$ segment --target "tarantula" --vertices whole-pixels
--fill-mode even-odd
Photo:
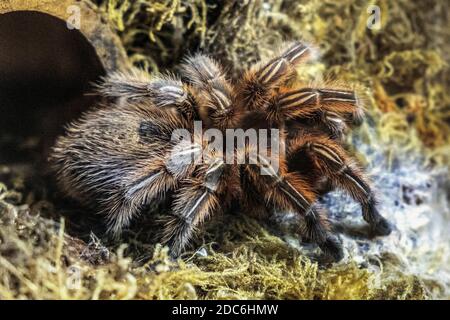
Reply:
[[[93,205],[106,216],[108,231],[117,236],[136,215],[148,210],[150,204],[165,202],[171,207],[160,232],[162,242],[168,245],[174,257],[184,251],[195,230],[208,217],[238,202],[242,212],[267,215],[275,210],[297,212],[301,217],[300,234],[314,242],[330,257],[339,260],[344,256],[339,238],[331,232],[326,214],[315,202],[319,196],[337,187],[343,189],[361,204],[363,216],[377,235],[388,235],[392,228],[389,222],[379,214],[374,193],[367,178],[342,145],[342,137],[350,126],[362,120],[363,112],[355,91],[347,88],[302,86],[296,79],[296,66],[312,57],[314,50],[302,42],[287,43],[273,58],[255,65],[245,72],[240,79],[232,83],[217,62],[207,56],[199,54],[187,58],[182,65],[180,78],[170,75],[160,76],[149,80],[136,72],[112,74],[104,78],[97,91],[103,98],[102,104],[68,127],[65,136],[58,139],[51,158],[60,186],[70,196],[86,204]],[[194,120],[201,120],[204,129],[214,128],[223,132],[229,129],[278,129],[283,153],[269,149],[265,155],[250,152],[258,147],[248,142],[235,153],[253,161],[225,163],[223,148],[208,148],[210,141],[202,137],[193,140],[174,138],[174,132],[181,129],[194,134]],[[278,168],[274,167],[267,157],[278,156]],[[197,158],[201,153],[203,161],[191,161]]]

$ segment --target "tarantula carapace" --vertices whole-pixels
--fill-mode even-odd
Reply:
[[[343,253],[339,238],[332,233],[324,211],[315,203],[318,196],[336,187],[344,189],[361,205],[364,218],[378,235],[388,235],[392,226],[376,210],[376,200],[367,178],[341,144],[342,136],[348,126],[361,120],[363,113],[355,92],[347,88],[302,86],[296,79],[296,66],[312,56],[313,50],[301,42],[289,43],[273,58],[255,65],[245,72],[241,78],[231,83],[218,63],[206,56],[200,54],[187,58],[181,68],[181,79],[167,74],[150,80],[136,72],[110,74],[98,87],[98,92],[103,98],[103,104],[84,114],[79,121],[70,125],[65,135],[57,141],[51,159],[58,175],[58,181],[67,194],[83,202],[94,206],[106,216],[109,231],[116,236],[138,214],[148,210],[149,204],[165,201],[170,206],[165,221],[161,226],[161,241],[169,246],[174,257],[181,253],[196,229],[206,218],[230,207],[232,203],[239,203],[242,213],[269,214],[275,210],[296,212],[301,216],[302,226],[299,231],[301,235],[316,243],[323,251],[336,260],[341,260]],[[194,134],[194,121],[200,119],[203,129],[215,129],[224,133],[230,129],[277,129],[282,152],[270,149],[264,153],[251,151],[259,147],[247,141],[242,149],[234,148],[237,157],[242,154],[247,161],[229,163],[224,161],[224,148],[209,148],[210,141],[203,136],[192,140],[173,135],[181,129]],[[274,154],[277,158],[277,168],[269,160]]]

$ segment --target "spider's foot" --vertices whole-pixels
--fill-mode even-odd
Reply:
[[[383,236],[387,236],[388,235],[392,232],[393,228],[393,226],[388,220],[383,217],[379,217],[381,218],[375,223],[371,226],[372,229],[375,235]]]
[[[344,255],[342,244],[340,240],[337,236],[331,235],[329,235],[323,243],[319,245],[320,249],[328,256],[332,258],[336,262],[337,262],[343,259]]]

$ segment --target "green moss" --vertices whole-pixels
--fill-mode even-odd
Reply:
[[[185,53],[196,44],[203,41],[206,30],[206,23],[208,7],[205,0],[156,0],[152,1],[138,0],[104,0],[99,2],[100,7],[106,14],[109,20],[120,36],[132,62],[138,66],[152,72],[157,72],[174,66],[178,60],[182,58]]]
[[[1,219],[0,240],[0,299],[28,298],[37,299],[230,299],[372,299],[376,298],[399,299],[422,299],[427,297],[426,287],[415,277],[398,274],[393,281],[388,273],[377,280],[378,276],[352,262],[324,268],[306,258],[279,238],[269,234],[265,228],[252,219],[234,220],[227,223],[219,222],[207,232],[222,230],[223,241],[219,244],[211,242],[218,239],[214,235],[206,233],[204,239],[206,256],[192,252],[186,253],[183,258],[175,262],[168,258],[166,248],[133,243],[153,254],[145,264],[137,266],[134,260],[124,255],[125,247],[121,244],[112,253],[106,248],[100,249],[92,243],[86,243],[65,233],[64,220],[59,223],[34,215],[29,215],[27,206],[16,208],[1,199],[0,214]],[[101,256],[108,258],[102,261]],[[87,261],[98,261],[93,264]],[[0,196],[6,195],[5,190]]]

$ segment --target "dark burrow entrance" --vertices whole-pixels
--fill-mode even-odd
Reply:
[[[102,76],[105,72],[95,50],[81,32],[75,29],[69,29],[65,21],[47,14],[31,11],[19,11],[0,15],[0,164],[27,163],[45,160],[56,136],[63,131],[64,124],[74,119],[95,102],[95,96],[85,95],[91,91],[91,84]]]

